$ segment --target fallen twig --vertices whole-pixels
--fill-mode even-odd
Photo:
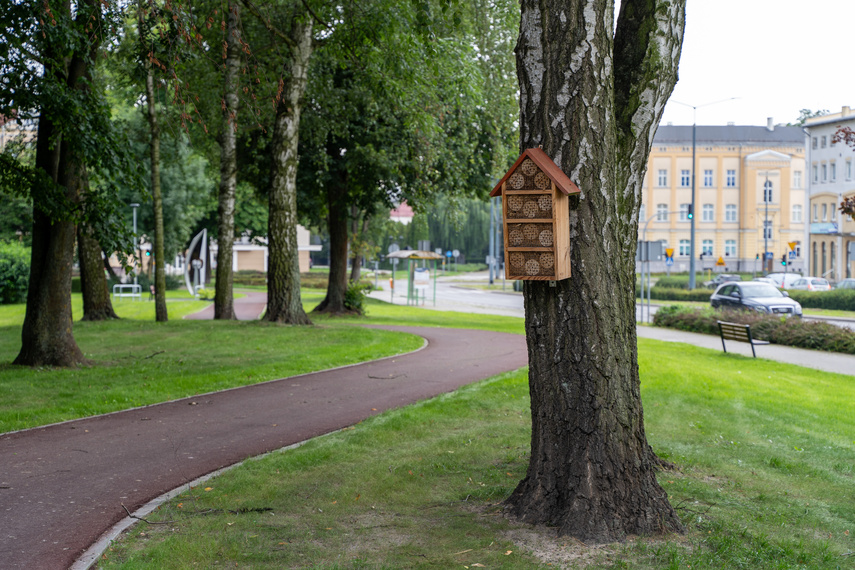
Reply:
[[[148,356],[144,357],[144,359],[149,359],[159,354],[167,352],[165,350],[161,350],[151,354]]]
[[[171,524],[175,521],[168,521],[156,522],[150,521],[146,519],[132,514],[127,508],[124,504],[121,505],[126,512],[129,518],[130,518],[142,521],[148,524],[155,525],[159,525]]]

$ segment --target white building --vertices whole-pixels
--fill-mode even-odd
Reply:
[[[804,237],[809,244],[807,255],[807,274],[822,276],[834,281],[853,276],[855,264],[847,258],[849,243],[855,242],[855,222],[838,210],[842,198],[855,195],[855,150],[844,143],[834,143],[834,136],[841,127],[855,128],[855,114],[845,105],[840,112],[810,119],[805,122],[807,158],[810,167],[808,180],[809,188],[807,208],[810,222]]]

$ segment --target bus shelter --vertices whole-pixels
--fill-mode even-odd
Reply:
[[[433,261],[433,304],[436,305],[437,260],[442,260],[442,256],[434,252],[418,250],[401,250],[387,254],[388,259],[405,259],[409,262],[407,268],[408,274],[407,305],[418,305],[420,293],[424,304],[428,289],[430,289],[430,271],[427,266],[428,262]]]

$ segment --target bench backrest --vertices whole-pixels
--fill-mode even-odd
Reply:
[[[728,340],[732,340],[746,342],[751,342],[750,325],[718,321],[718,323],[722,337]]]

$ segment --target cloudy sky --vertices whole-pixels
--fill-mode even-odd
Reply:
[[[795,122],[802,108],[840,111],[842,105],[855,106],[855,0],[688,0],[686,31],[680,67],[680,78],[662,119],[662,124],[692,125],[693,109],[675,102],[697,106],[697,125],[722,125],[733,122],[739,125],[765,125],[768,116],[777,123]]]

